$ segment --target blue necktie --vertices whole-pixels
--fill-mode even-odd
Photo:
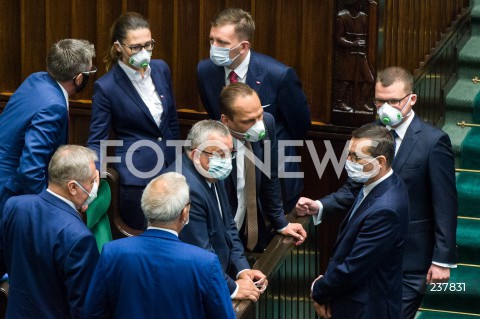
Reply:
[[[391,128],[390,133],[392,135],[393,139],[394,151],[395,156],[397,151],[396,146],[396,138],[399,138],[399,136],[395,130]]]
[[[350,222],[350,220],[357,209],[358,207],[361,203],[364,197],[364,195],[363,186],[359,193],[357,197],[354,205],[352,210],[350,214],[349,220]]]

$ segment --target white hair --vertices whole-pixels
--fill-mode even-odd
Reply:
[[[177,219],[189,201],[189,187],[184,176],[174,172],[170,172],[161,175],[150,181],[143,192],[141,200],[141,206],[144,214],[149,224],[159,223],[162,224],[169,224]]]
[[[59,147],[52,157],[48,167],[48,181],[58,185],[71,180],[75,180],[79,182],[86,182],[91,179],[92,173],[90,163],[98,160],[97,156],[95,152],[83,146],[77,145],[64,145]]]
[[[195,123],[192,127],[187,137],[187,141],[191,141],[190,145],[189,150],[195,149],[196,148],[203,143],[208,140],[208,136],[213,133],[217,133],[221,136],[226,136],[230,135],[229,129],[222,123],[218,121],[212,120],[202,120],[202,121]]]

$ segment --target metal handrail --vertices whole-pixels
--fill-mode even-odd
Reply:
[[[461,172],[476,173],[480,173],[480,170],[466,169],[457,168],[456,170],[455,168],[455,172]]]
[[[467,123],[464,121],[460,122],[457,122],[457,126],[459,126],[463,128],[464,127],[480,127],[480,124],[468,123]]]

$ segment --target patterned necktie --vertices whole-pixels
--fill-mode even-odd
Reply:
[[[245,229],[247,237],[247,250],[253,251],[258,241],[258,230],[257,213],[256,190],[256,184],[255,167],[254,163],[246,155],[244,159],[245,169],[245,186],[244,190],[245,194],[246,206],[247,213],[246,214],[246,229]],[[252,147],[250,142],[246,141],[245,146],[253,155]]]
[[[397,150],[396,145],[396,138],[399,138],[399,136],[395,130],[393,129],[391,129],[390,132],[391,136],[392,134],[394,149],[394,154],[396,155]]]
[[[211,183],[211,186],[210,187],[213,193],[220,211],[220,215],[223,219],[223,215],[221,207],[219,200],[219,198],[217,196],[216,188],[215,183]]]
[[[238,81],[238,77],[237,74],[233,71],[232,70],[229,74],[229,78],[230,84],[235,83],[239,82]]]

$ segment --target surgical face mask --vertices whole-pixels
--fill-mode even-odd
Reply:
[[[257,142],[265,138],[266,134],[266,129],[263,121],[258,121],[244,133],[237,132],[233,130],[230,129],[230,131],[240,138],[246,141],[253,142]]]
[[[231,157],[227,157],[223,158],[215,156],[213,157],[209,157],[209,168],[208,172],[211,176],[213,178],[218,180],[222,180],[228,177],[232,169],[232,161]]]
[[[136,68],[147,68],[150,62],[152,53],[151,51],[147,51],[146,49],[142,49],[140,52],[132,54],[128,59],[128,63]],[[121,44],[118,41],[116,42],[124,53],[128,56],[128,55],[124,50]]]
[[[92,189],[89,193],[81,184],[76,181],[74,181],[87,195],[88,193],[88,197],[87,199],[83,204],[82,206],[91,204],[96,197],[97,197],[98,188],[98,184],[95,180]]]
[[[399,110],[385,102],[377,111],[377,113],[381,122],[385,125],[394,126],[400,123],[401,123],[402,119],[408,116],[410,113],[404,116],[403,117],[402,112],[409,103],[413,94],[411,94],[406,103],[401,110]]]
[[[212,62],[218,66],[230,66],[235,60],[237,58],[240,56],[240,53],[232,59],[230,59],[230,51],[233,50],[238,47],[241,43],[238,44],[238,45],[230,49],[228,48],[220,47],[212,45],[211,44],[210,54],[210,58]]]
[[[374,164],[374,168],[370,171],[368,172],[364,172],[363,169],[364,166],[372,162],[375,158],[370,161],[364,164],[362,164],[356,163],[347,159],[345,163],[345,171],[346,169],[348,175],[353,181],[361,183],[365,183],[366,182],[377,174],[379,170],[379,166]]]

